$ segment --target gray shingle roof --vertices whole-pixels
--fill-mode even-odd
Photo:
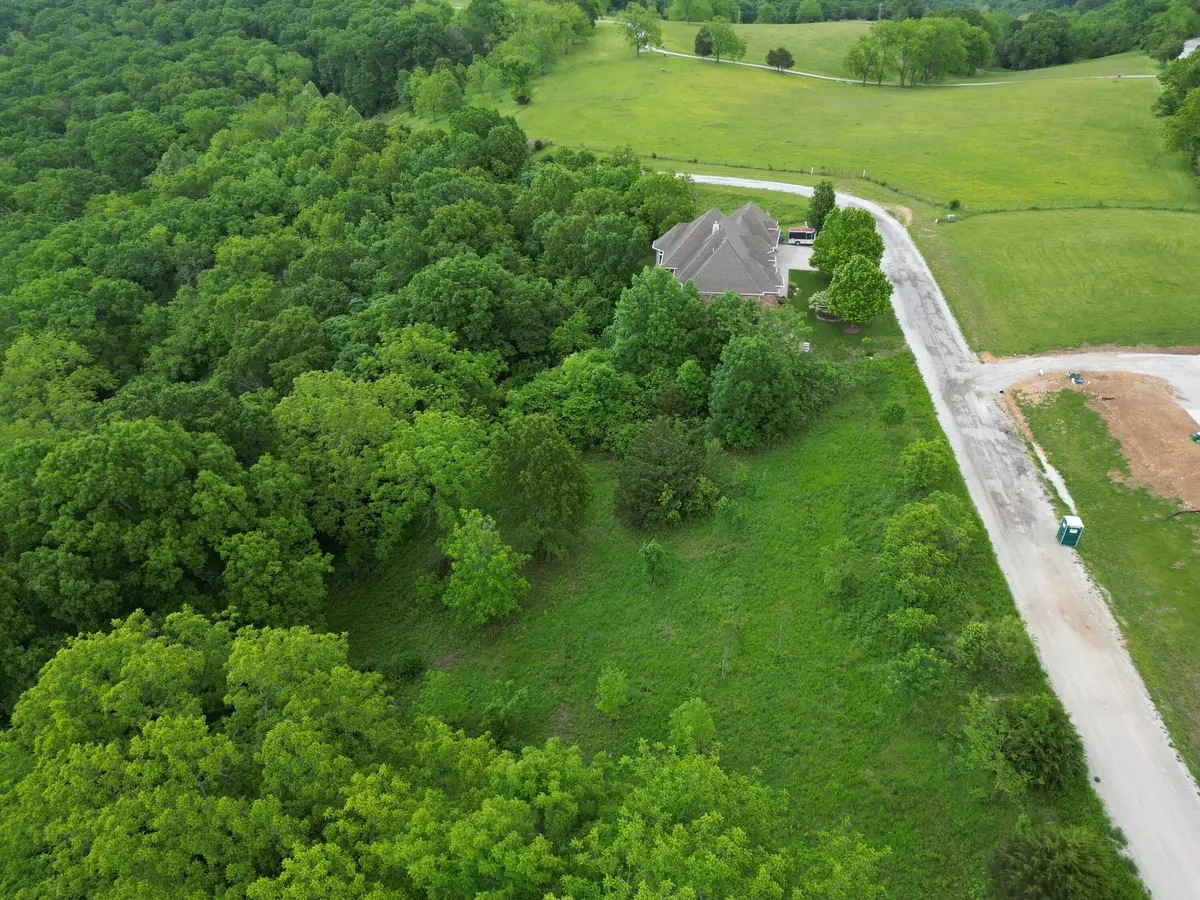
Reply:
[[[747,296],[787,292],[775,259],[780,225],[751,201],[728,216],[715,207],[691,222],[678,224],[652,244],[662,254],[661,265],[672,269],[680,282],[694,281],[702,294],[714,294],[730,289]]]

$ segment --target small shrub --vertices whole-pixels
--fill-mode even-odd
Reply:
[[[906,416],[906,408],[902,404],[895,401],[889,401],[882,406],[880,410],[880,418],[885,424],[892,425],[898,425],[902,423]]]
[[[855,594],[861,583],[862,573],[868,564],[863,554],[850,538],[843,536],[820,551],[823,581],[827,592],[830,597],[837,600],[844,600]]]
[[[904,655],[891,662],[891,685],[893,690],[917,707],[927,697],[940,691],[950,670],[949,662],[931,647],[916,645],[909,648]]]
[[[969,622],[955,641],[953,655],[956,664],[978,679],[989,677],[1001,682],[1019,677],[1036,666],[1036,657],[1023,625],[1016,617],[1008,616],[993,622]]]
[[[513,94],[513,100],[519,105],[528,105],[531,101],[531,95],[526,91],[520,91]]]
[[[505,744],[510,743],[515,736],[517,721],[524,711],[528,701],[528,691],[526,687],[516,688],[512,679],[502,683],[497,684],[493,693],[484,707],[481,716],[481,725],[484,730],[490,732],[498,743]]]
[[[948,443],[943,437],[930,440],[919,440],[912,443],[900,454],[899,463],[901,478],[910,489],[921,491],[926,490],[944,481],[952,471],[954,465],[953,456]]]
[[[996,854],[993,865],[996,895],[1003,900],[1025,900],[1029,898],[1044,898],[1048,900],[1113,900],[1118,896],[1110,863],[1112,852],[1094,832],[1082,826],[1065,827],[1054,824],[1018,830]]]
[[[1007,713],[1008,732],[1004,745],[1004,753],[1016,769],[1029,777],[1031,781],[1051,792],[1060,791],[1081,776],[1084,771],[1084,756],[1082,744],[1065,711],[1057,699],[1049,694],[1039,694],[1028,698],[1014,700]]]
[[[938,618],[917,607],[908,607],[889,614],[887,618],[892,634],[893,644],[899,652],[906,652],[915,645],[926,640],[937,625]]]
[[[704,701],[698,698],[693,698],[679,705],[669,716],[669,744],[681,752],[702,751],[710,745],[715,736],[715,726],[711,709]]]
[[[959,209],[961,205],[959,199],[953,199],[949,201],[949,208],[951,211],[955,211]]]
[[[721,496],[714,506],[716,521],[719,531],[726,537],[731,539],[737,537],[743,530],[746,523],[746,514],[742,505],[726,496]]]
[[[980,692],[974,692],[969,696],[967,705],[963,710],[964,723],[962,731],[965,742],[963,750],[957,758],[960,763],[971,769],[988,774],[992,795],[1017,800],[1025,793],[1029,780],[1028,776],[1016,770],[1004,753],[1004,743],[1008,734],[1006,721],[993,702]]]
[[[543,143],[539,138],[534,140],[533,148],[535,152],[541,151],[543,148]]]
[[[418,654],[410,652],[400,654],[384,663],[379,669],[380,673],[390,681],[399,682],[407,682],[422,674],[427,667],[424,659]]]
[[[669,566],[669,553],[657,540],[651,539],[644,543],[637,554],[643,570],[651,584],[660,584]]]
[[[808,299],[808,303],[810,310],[815,313],[827,316],[831,315],[829,294],[827,290],[822,290],[813,293]]]
[[[613,721],[619,719],[621,709],[629,702],[629,685],[627,677],[623,671],[612,665],[607,665],[598,678],[596,707]]]

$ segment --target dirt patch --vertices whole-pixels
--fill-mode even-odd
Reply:
[[[455,668],[461,662],[461,654],[457,651],[450,651],[436,658],[431,665],[431,668],[438,670],[447,670]]]
[[[906,227],[911,227],[914,216],[913,210],[908,207],[896,204],[885,204],[882,206]]]
[[[1130,474],[1110,473],[1111,480],[1136,488],[1144,487],[1160,497],[1180,500],[1188,508],[1200,508],[1200,448],[1189,439],[1198,428],[1196,423],[1181,406],[1167,381],[1149,376],[1126,373],[1086,372],[1083,385],[1072,385],[1061,371],[1029,379],[1012,388],[1034,402],[1049,392],[1057,390],[1073,390],[1086,395],[1088,406],[1100,414],[1112,435],[1117,439],[1130,468]]]

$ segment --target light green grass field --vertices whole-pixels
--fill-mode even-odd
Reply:
[[[978,216],[940,227],[925,243],[926,254],[971,346],[998,355],[1026,354],[1079,346],[1084,343],[1131,345],[1147,343],[1159,346],[1200,345],[1200,214],[1170,211],[1095,209],[1003,213]]]
[[[871,23],[854,21],[806,24],[735,25],[738,34],[748,43],[745,61],[764,64],[767,51],[783,45],[792,52],[797,70],[843,77],[842,61],[846,48],[869,29]],[[701,23],[662,22],[665,49],[693,54],[695,36]]]
[[[912,496],[899,484],[895,458],[911,440],[940,434],[927,393],[908,353],[881,361],[865,384],[822,414],[797,440],[749,458],[751,492],[741,503],[746,523],[730,534],[709,519],[657,536],[675,561],[662,586],[651,586],[638,564],[638,549],[648,536],[620,525],[611,514],[614,473],[611,463],[596,461],[597,496],[587,525],[568,559],[536,566],[529,573],[532,593],[512,619],[480,631],[459,627],[446,609],[413,606],[415,567],[408,557],[373,575],[334,583],[330,627],[348,632],[355,663],[381,665],[414,655],[472,694],[475,710],[508,679],[530,691],[514,743],[559,735],[579,743],[585,752],[631,752],[639,738],[665,740],[668,713],[683,700],[697,695],[714,707],[723,761],[742,772],[757,766],[768,783],[788,789],[798,830],[826,828],[847,817],[874,842],[892,846],[882,871],[892,900],[967,897],[998,841],[1012,830],[1020,808],[991,798],[989,784],[956,764],[955,712],[967,689],[958,683],[942,705],[929,700],[918,713],[890,693],[877,609],[832,598],[824,587],[821,550],[846,533],[872,554],[879,547],[884,521]],[[960,617],[1013,614],[1013,604],[985,539],[972,550]],[[1028,808],[1035,817],[1104,824],[1100,806],[1084,782],[1063,798],[1030,797]],[[597,677],[610,662],[629,675],[634,697],[615,725],[594,708]],[[899,425],[884,425],[878,410],[887,402],[902,402],[908,414]],[[403,702],[415,697],[417,681],[393,685]],[[966,499],[958,475],[943,487]]]
[[[529,136],[604,149],[627,145],[640,152],[722,165],[806,169],[811,166],[868,171],[872,177],[944,202],[954,197],[974,207],[1058,206],[1115,202],[1173,206],[1196,204],[1196,190],[1182,159],[1163,153],[1149,109],[1157,89],[1153,80],[1046,79],[990,88],[882,89],[834,83],[647,53],[637,59],[613,26],[598,26],[595,37],[534,88],[534,103],[515,112]]]
[[[1086,405],[1083,394],[1063,391],[1045,397],[1039,403],[1021,402],[1034,436],[1065,480],[1086,527],[1078,551],[1096,580],[1108,590],[1111,606],[1120,621],[1132,657],[1175,743],[1194,773],[1200,778],[1200,560],[1197,556],[1200,522],[1196,516],[1181,516],[1169,522],[1164,518],[1179,505],[1114,483],[1109,473],[1129,473],[1128,464],[1100,416]]]
[[[871,23],[863,20],[804,24],[752,24],[734,26],[747,45],[746,62],[764,64],[767,50],[782,46],[793,52],[796,70],[831,76],[850,77],[841,64],[847,47],[870,29]],[[1068,65],[1016,72],[1000,69],[982,71],[974,76],[954,76],[947,81],[959,83],[1006,81],[1018,82],[1048,79],[1114,77],[1119,73],[1126,75],[1156,74],[1158,64],[1148,55],[1141,52],[1132,52],[1108,57],[1082,61]],[[689,54],[694,52],[694,38],[702,23],[662,22],[665,49]]]

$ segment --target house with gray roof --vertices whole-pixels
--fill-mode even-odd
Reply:
[[[691,222],[678,224],[653,243],[657,264],[669,269],[680,283],[695,282],[701,296],[711,296],[733,290],[745,297],[758,299],[763,305],[775,305],[787,291],[786,274],[780,272],[776,257],[780,234],[780,225],[752,201],[727,216],[715,207]]]

